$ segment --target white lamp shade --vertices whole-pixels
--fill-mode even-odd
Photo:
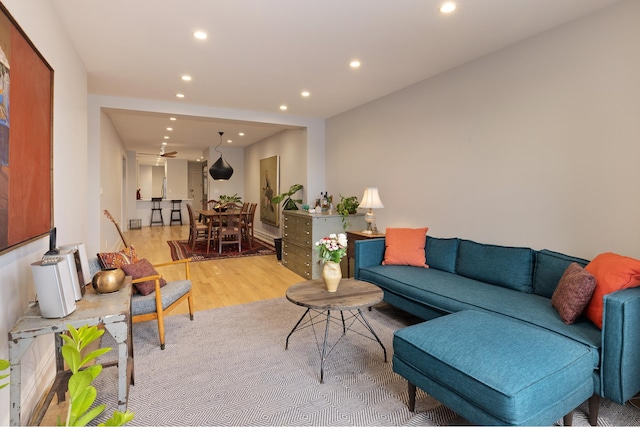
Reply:
[[[380,198],[377,188],[365,188],[363,196],[361,201],[358,207],[363,208],[375,209],[384,208],[384,206]]]

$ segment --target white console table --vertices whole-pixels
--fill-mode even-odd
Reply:
[[[15,325],[9,333],[10,389],[10,425],[21,425],[21,359],[38,336],[52,333],[55,334],[56,366],[56,378],[43,406],[42,414],[33,414],[34,424],[39,424],[54,394],[58,394],[58,401],[64,401],[70,372],[64,370],[64,361],[61,354],[63,341],[60,335],[68,330],[68,325],[78,328],[84,325],[102,325],[112,336],[118,344],[118,360],[110,363],[103,363],[103,367],[118,365],[118,410],[126,411],[129,387],[129,383],[133,383],[133,350],[131,334],[130,302],[132,289],[131,278],[127,276],[127,282],[121,290],[107,294],[99,294],[89,285],[82,299],[76,302],[76,311],[63,318],[50,319],[41,317],[39,306],[31,307]]]

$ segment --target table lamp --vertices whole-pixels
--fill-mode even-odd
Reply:
[[[375,223],[375,214],[373,213],[373,209],[385,208],[383,204],[378,193],[378,188],[365,188],[363,196],[358,208],[368,208],[368,211],[365,215],[365,220],[367,223],[367,230],[364,231],[364,233],[371,234],[379,234],[377,227]]]

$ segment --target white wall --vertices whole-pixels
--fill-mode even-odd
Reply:
[[[149,200],[154,197],[152,189],[153,189],[153,170],[153,166],[149,165],[139,165],[138,176],[138,187],[141,193],[141,199],[145,200]]]
[[[431,235],[444,237],[455,236],[490,243],[546,248],[588,258],[608,250],[640,258],[640,208],[638,162],[640,155],[640,49],[636,46],[640,36],[640,2],[629,0],[358,108],[327,120],[327,174],[328,191],[361,195],[364,186],[378,186],[385,208],[376,211],[378,227],[429,226]]]
[[[115,128],[108,115],[101,112],[100,141],[99,149],[100,155],[99,159],[100,183],[100,243],[98,248],[92,245],[87,245],[88,254],[92,255],[100,251],[111,251],[116,250],[123,245],[122,241],[113,222],[103,214],[104,210],[108,210],[118,224],[124,231],[126,208],[124,184],[128,181],[128,154]]]
[[[87,123],[87,81],[85,69],[68,39],[65,31],[56,17],[55,11],[48,0],[2,0],[5,6],[54,70],[53,163],[54,222],[57,228],[58,243],[85,242],[87,237],[87,178],[88,174]],[[0,289],[0,336],[7,337],[9,331],[27,308],[29,302],[36,297],[30,268],[30,264],[40,259],[48,247],[48,239],[42,239],[0,256],[0,275],[2,282]],[[22,391],[23,413],[26,419],[53,377],[53,338],[49,336],[38,339],[22,360]],[[9,387],[0,390],[0,425],[9,425]],[[8,359],[8,342],[4,340],[0,347],[0,358]]]
[[[168,159],[166,164],[167,184],[167,193],[166,197],[168,200],[177,199],[187,199],[189,194],[188,187],[188,160],[180,159]]]
[[[280,156],[280,185],[278,194],[288,190],[292,184],[300,184],[304,186],[303,190],[295,194],[295,198],[300,198],[305,201],[312,198],[307,196],[308,190],[307,181],[308,174],[307,163],[303,160],[308,158],[307,128],[287,130],[247,147],[244,158],[245,180],[244,201],[256,203],[260,206],[261,191],[260,160],[277,155]],[[260,221],[260,212],[258,207],[254,223],[254,234],[264,238],[281,237],[280,228],[264,223]]]

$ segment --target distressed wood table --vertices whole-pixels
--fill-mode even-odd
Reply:
[[[321,352],[320,383],[323,383],[324,369],[324,360],[340,340],[339,338],[327,352],[327,346],[329,331],[329,326],[332,321],[331,311],[339,311],[343,335],[358,321],[367,329],[383,349],[385,362],[387,362],[387,354],[386,349],[367,320],[362,311],[363,308],[369,308],[383,300],[383,291],[378,287],[370,283],[354,279],[347,279],[343,278],[336,292],[327,292],[323,280],[310,280],[293,285],[286,290],[286,297],[291,303],[308,308],[307,309],[286,338],[285,349],[288,349],[289,339],[293,333],[307,327],[314,327],[317,323],[325,322],[324,339]],[[349,312],[351,317],[345,318],[344,311]],[[308,315],[308,320],[304,320]]]
[[[76,302],[76,311],[63,318],[43,318],[37,305],[29,309],[15,325],[9,333],[10,389],[10,425],[21,425],[21,359],[39,335],[54,334],[56,357],[56,377],[50,391],[47,396],[42,410],[32,416],[35,424],[39,424],[55,393],[58,397],[58,401],[64,401],[70,372],[64,370],[64,361],[61,354],[61,348],[64,343],[60,335],[68,330],[68,325],[78,328],[84,325],[94,326],[101,325],[109,332],[118,344],[118,361],[102,363],[103,367],[118,365],[118,410],[126,411],[129,386],[133,381],[133,350],[131,334],[130,302],[132,289],[131,278],[127,276],[125,286],[117,292],[106,294],[99,294],[89,285],[82,299]]]

